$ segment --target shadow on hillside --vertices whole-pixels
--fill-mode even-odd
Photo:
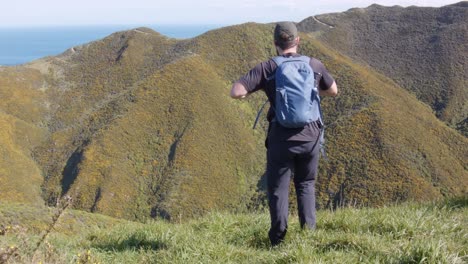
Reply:
[[[167,248],[166,244],[162,242],[145,238],[138,237],[137,235],[133,235],[123,240],[111,241],[106,241],[105,243],[101,243],[97,242],[93,243],[92,247],[106,251],[116,251],[141,250],[159,250]]]
[[[61,183],[62,189],[62,195],[65,195],[69,190],[71,186],[75,181],[78,175],[79,171],[77,165],[82,161],[83,157],[83,150],[79,147],[70,157],[67,161],[66,165],[62,173],[63,178]]]

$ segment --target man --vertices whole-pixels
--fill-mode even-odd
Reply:
[[[316,224],[315,213],[315,183],[318,167],[321,130],[323,126],[319,119],[298,128],[287,128],[276,122],[275,113],[276,81],[274,77],[278,66],[272,58],[257,65],[232,85],[231,98],[240,99],[255,91],[262,90],[266,93],[271,105],[267,118],[270,123],[266,140],[267,152],[267,190],[271,220],[271,227],[269,231],[269,236],[272,246],[282,243],[287,231],[289,184],[292,170],[294,174],[294,183],[297,196],[299,219],[301,228],[307,228],[314,229]],[[300,39],[295,24],[291,22],[281,22],[276,25],[274,32],[274,42],[278,55],[286,58],[293,57],[301,57],[297,52]],[[314,73],[320,96],[337,96],[337,86],[334,80],[319,60],[310,57],[310,65]]]

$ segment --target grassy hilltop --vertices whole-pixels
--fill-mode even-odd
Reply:
[[[115,33],[101,40],[70,49],[59,56],[46,58],[21,66],[0,68],[0,139],[2,155],[0,159],[0,200],[6,202],[21,202],[54,205],[62,195],[73,196],[73,208],[141,222],[157,216],[175,221],[183,218],[197,216],[215,210],[242,212],[262,205],[265,199],[262,186],[265,163],[264,135],[265,122],[255,132],[251,127],[257,110],[266,97],[260,93],[241,101],[231,100],[228,95],[231,84],[251,67],[275,54],[272,45],[272,25],[250,23],[213,30],[193,39],[181,40],[171,39],[149,29],[143,28]],[[376,206],[407,200],[432,200],[466,193],[468,186],[468,139],[438,119],[431,108],[390,78],[341,54],[312,35],[303,33],[300,52],[321,59],[336,79],[340,89],[339,97],[325,99],[323,105],[328,128],[326,133],[329,162],[321,163],[318,184],[318,204],[321,208],[349,204]]]
[[[243,214],[211,213],[201,218],[182,223],[169,223],[159,220],[142,223],[114,219],[106,216],[71,210],[64,211],[52,230],[35,251],[36,245],[50,225],[52,216],[58,214],[53,210],[29,206],[0,203],[0,260],[8,258],[10,263],[452,263],[466,263],[468,259],[468,240],[467,231],[468,217],[467,202],[466,197],[429,204],[407,204],[377,209],[342,208],[335,211],[323,210],[319,212],[316,231],[300,231],[296,216],[291,217],[290,227],[285,242],[277,248],[270,248],[267,233],[269,217],[267,212]]]

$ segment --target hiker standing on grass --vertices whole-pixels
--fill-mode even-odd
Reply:
[[[267,153],[267,190],[271,220],[271,227],[268,234],[273,247],[283,241],[287,231],[289,185],[292,171],[294,174],[294,182],[297,198],[300,227],[314,229],[316,224],[315,207],[315,180],[317,175],[320,147],[323,140],[323,124],[320,107],[320,96],[337,96],[337,85],[324,66],[319,60],[298,54],[297,50],[300,39],[295,24],[291,22],[281,22],[276,25],[274,32],[274,43],[278,56],[257,65],[232,85],[231,98],[241,99],[254,92],[261,90],[265,92],[271,105],[267,117],[269,124],[268,133],[266,141]]]

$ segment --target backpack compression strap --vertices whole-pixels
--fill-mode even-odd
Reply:
[[[310,58],[306,56],[293,57],[289,57],[277,56],[271,59],[277,64],[277,68],[278,67],[284,62],[289,61],[302,61],[308,64],[310,64]]]

